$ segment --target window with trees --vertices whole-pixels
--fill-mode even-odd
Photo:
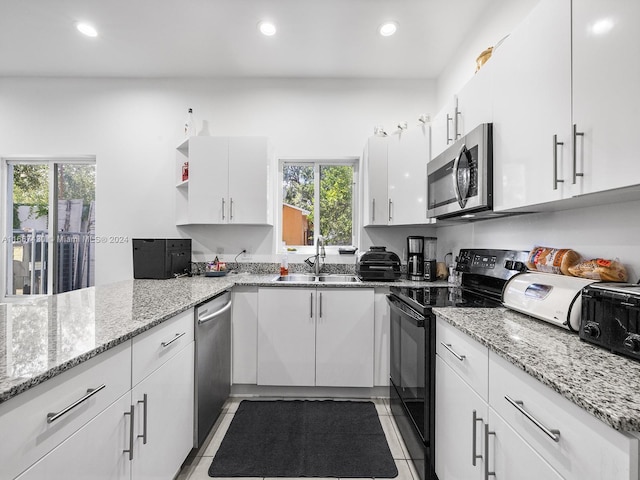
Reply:
[[[94,285],[95,191],[95,158],[72,158],[6,159],[7,192],[6,231],[5,237],[7,268],[5,296],[35,295],[61,293]]]
[[[355,244],[355,214],[356,210],[355,201],[356,197],[355,192],[356,164],[354,160],[340,162],[324,161],[308,161],[286,162],[282,164],[283,189],[282,194],[282,240],[288,247],[301,247],[314,245],[320,234],[326,246],[346,246]]]

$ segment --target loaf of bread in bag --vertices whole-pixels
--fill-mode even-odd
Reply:
[[[616,260],[610,260],[599,258],[588,260],[579,263],[569,268],[569,272],[574,276],[588,279],[612,282],[626,282],[628,279],[627,271],[623,264]]]
[[[527,267],[531,270],[558,274],[571,275],[569,268],[580,262],[580,255],[572,249],[559,249],[547,247],[537,246],[530,251],[527,262]]]

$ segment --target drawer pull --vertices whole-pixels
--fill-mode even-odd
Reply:
[[[555,442],[559,442],[560,436],[560,431],[555,429],[550,429],[545,426],[528,412],[523,408],[524,402],[522,401],[514,400],[507,395],[504,398],[544,433]]]
[[[465,355],[461,355],[454,351],[452,348],[451,344],[446,344],[443,342],[441,342],[441,345],[447,349],[451,354],[455,356],[458,360],[463,361],[464,361],[466,357]]]
[[[475,468],[477,459],[482,459],[483,455],[476,454],[476,450],[477,446],[476,447],[477,437],[477,422],[483,422],[483,419],[477,416],[476,410],[473,410],[472,425],[472,464]]]
[[[106,387],[106,384],[102,384],[102,385],[96,388],[89,388],[84,396],[65,408],[58,412],[51,412],[47,414],[47,423],[51,423],[67,413],[79,405],[93,396]]]
[[[186,334],[186,332],[182,332],[184,333],[176,333],[174,338],[171,340],[167,342],[162,342],[161,345],[164,349],[165,348],[169,346],[180,338]]]

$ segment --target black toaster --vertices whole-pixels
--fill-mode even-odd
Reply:
[[[582,311],[579,335],[582,340],[595,344],[616,353],[640,360],[640,284],[610,283],[595,283],[584,288],[582,292]]]

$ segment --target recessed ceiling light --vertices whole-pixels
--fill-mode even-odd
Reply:
[[[96,29],[91,25],[83,22],[76,23],[76,27],[80,32],[89,37],[97,37],[98,34]]]
[[[263,21],[258,24],[258,27],[261,33],[267,36],[271,36],[275,35],[276,31],[277,31],[275,26],[272,22]]]
[[[385,22],[379,27],[379,31],[380,35],[385,36],[391,36],[397,31],[398,25],[396,22]]]

